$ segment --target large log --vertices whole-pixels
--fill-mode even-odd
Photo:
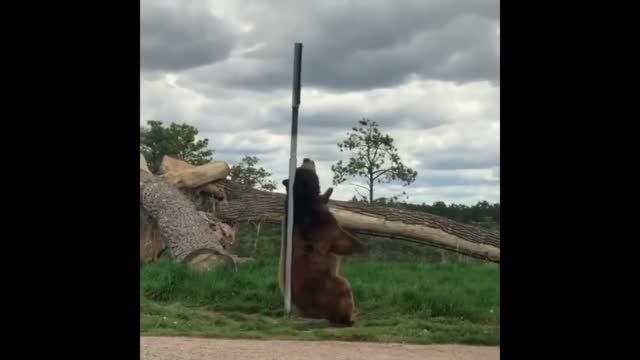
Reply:
[[[432,214],[401,209],[366,205],[342,201],[330,200],[329,208],[344,228],[355,232],[407,240],[431,245],[474,257],[500,263],[500,234],[496,231],[458,222]],[[225,189],[227,204],[216,207],[217,216],[224,220],[242,221],[251,220],[259,220],[269,222],[279,222],[283,221],[285,195],[249,188],[227,180],[222,180],[216,183]]]
[[[140,173],[140,199],[141,205],[156,222],[161,235],[166,239],[171,255],[179,261],[186,262],[196,261],[201,264],[204,256],[208,263],[217,262],[223,258],[227,258],[235,265],[235,258],[223,248],[220,242],[221,235],[210,228],[208,223],[198,212],[194,204],[174,186],[163,178],[155,176],[141,168]]]
[[[167,156],[164,156],[160,168],[160,173],[162,177],[172,184],[179,188],[183,188],[194,189],[203,187],[212,182],[217,180],[226,178],[230,173],[230,167],[225,161],[215,161],[204,165],[194,166],[184,161]]]
[[[172,172],[176,172],[193,168],[195,166],[185,161],[166,155],[162,158],[158,173],[160,175],[166,174]]]
[[[203,203],[203,196],[210,195],[217,201],[224,202],[224,192],[214,183],[210,182],[200,186],[193,188],[183,185],[197,184],[207,180],[213,179],[212,181],[224,178],[229,174],[229,166],[224,162],[215,162],[213,166],[197,167],[182,160],[165,155],[162,160],[159,171],[159,175],[161,175],[178,187],[193,203]],[[183,180],[190,177],[190,180]],[[194,182],[194,177],[198,177]],[[211,205],[215,205],[214,201]]]

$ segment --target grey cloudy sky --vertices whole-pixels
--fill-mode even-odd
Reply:
[[[332,185],[331,164],[346,158],[335,146],[361,118],[367,117],[379,123],[382,131],[394,136],[402,161],[418,171],[418,179],[409,188],[394,184],[377,186],[376,196],[388,196],[407,191],[410,201],[415,203],[441,201],[471,204],[481,200],[499,202],[500,95],[499,48],[500,23],[499,0],[361,0],[325,0],[315,2],[284,0],[141,0],[140,92],[141,96],[140,124],[152,119],[166,123],[183,122],[196,126],[215,148],[215,157],[233,164],[246,155],[257,155],[283,192],[281,181],[288,176],[289,141],[293,46],[294,42],[304,42],[298,159],[308,157],[315,160],[323,189]],[[354,193],[354,180],[335,187],[334,199],[349,199]]]

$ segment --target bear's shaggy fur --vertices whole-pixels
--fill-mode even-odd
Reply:
[[[318,177],[312,160],[304,159],[303,164],[296,170],[294,186],[294,224],[292,268],[293,272],[292,285],[292,302],[301,313],[303,317],[328,319],[333,325],[353,325],[355,306],[351,287],[348,281],[338,275],[340,259],[337,255],[349,255],[362,252],[366,249],[360,242],[341,228],[327,206],[332,191],[331,187],[321,196]],[[280,289],[284,291],[284,243],[282,241],[280,259]],[[288,207],[288,179],[282,182],[287,189],[287,198],[285,204],[285,212]]]
[[[316,173],[315,164],[312,160],[305,158],[302,165],[296,169],[294,188],[294,225],[301,225],[310,218],[316,218],[323,215],[326,211],[326,205],[334,189],[330,188],[321,196],[320,191],[319,179]],[[289,185],[288,178],[282,181],[288,196]],[[285,203],[285,217],[288,213],[288,197]]]

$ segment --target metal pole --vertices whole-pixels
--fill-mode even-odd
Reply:
[[[291,136],[289,172],[288,206],[287,221],[286,263],[285,280],[285,314],[289,315],[291,311],[292,285],[292,266],[293,244],[293,220],[294,194],[293,190],[294,186],[297,161],[297,144],[298,122],[298,113],[300,101],[302,43],[295,43],[294,48],[293,92],[292,97],[292,113]]]

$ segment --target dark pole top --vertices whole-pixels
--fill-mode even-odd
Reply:
[[[293,84],[293,90],[292,104],[295,108],[300,104],[301,74],[301,65],[302,47],[303,47],[302,43],[295,43],[294,48],[294,61]]]

